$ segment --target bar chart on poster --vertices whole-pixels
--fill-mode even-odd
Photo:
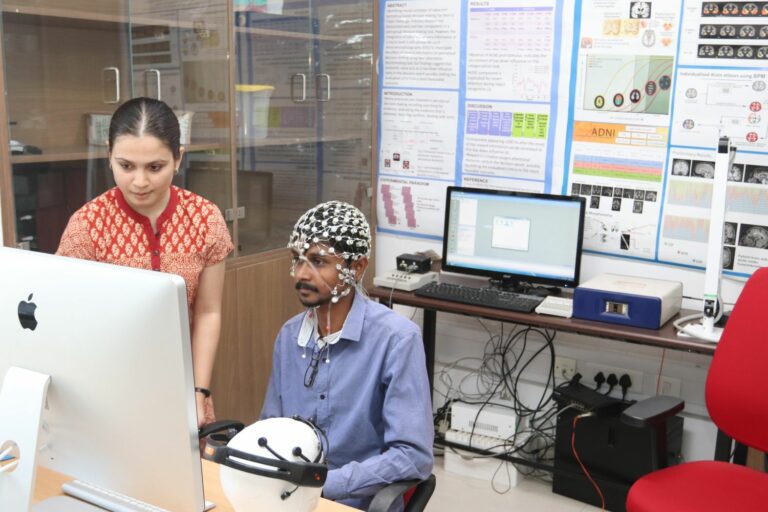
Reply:
[[[384,0],[380,3],[378,183],[379,232],[438,240],[442,237],[445,189],[450,185],[585,196],[587,205],[583,248],[587,252],[696,269],[705,268],[718,137],[729,136],[738,153],[729,167],[723,248],[723,272],[741,278],[768,264],[768,62],[768,2],[680,0],[667,1],[603,0]]]

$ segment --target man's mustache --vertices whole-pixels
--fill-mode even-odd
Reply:
[[[315,292],[319,292],[319,291],[316,287],[306,282],[300,281],[295,284],[295,289],[298,290],[304,289],[310,291]]]

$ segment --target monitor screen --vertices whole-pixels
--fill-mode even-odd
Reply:
[[[82,481],[113,491],[167,510],[182,512],[200,512],[204,509],[186,292],[183,280],[180,276],[0,247],[0,383],[11,367],[22,368],[50,376],[40,441],[39,464]],[[17,413],[0,409],[0,444],[8,439],[8,426],[22,421]]]
[[[575,288],[579,280],[585,201],[580,197],[455,187],[448,187],[443,245],[443,270],[482,276],[513,282],[517,281]]]

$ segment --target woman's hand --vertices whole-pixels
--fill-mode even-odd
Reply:
[[[206,397],[201,393],[196,393],[196,400],[198,424],[198,428],[216,421],[212,397]]]

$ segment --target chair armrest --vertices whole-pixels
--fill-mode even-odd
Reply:
[[[654,426],[683,410],[684,406],[684,402],[681,398],[666,396],[654,396],[636,403],[624,410],[621,415],[621,421],[631,426],[641,428],[649,425]]]
[[[393,503],[398,499],[402,499],[403,494],[411,488],[419,484],[421,480],[407,480],[392,483],[381,489],[376,493],[368,508],[368,512],[388,512]]]

